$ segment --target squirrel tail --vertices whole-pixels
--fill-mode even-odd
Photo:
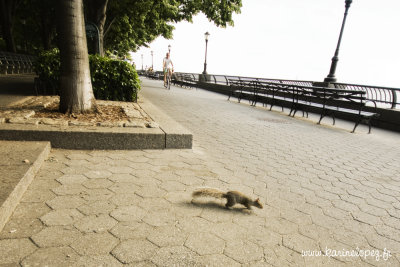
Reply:
[[[197,197],[206,196],[218,198],[226,198],[226,193],[221,191],[217,189],[211,188],[202,188],[195,190],[192,194],[193,197]]]

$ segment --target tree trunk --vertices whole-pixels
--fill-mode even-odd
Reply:
[[[100,1],[101,6],[100,4],[98,11],[97,9],[97,19],[95,22],[97,25],[99,29],[99,37],[100,49],[99,54],[102,56],[104,56],[104,28],[106,20],[106,12],[107,8],[108,0],[102,0],[104,1]]]
[[[0,14],[2,27],[3,35],[4,39],[5,39],[7,51],[16,53],[16,48],[13,36],[13,14],[15,11],[16,6],[17,6],[15,1],[9,0],[0,0]]]
[[[67,113],[79,113],[90,112],[94,110],[96,105],[91,83],[87,45],[84,19],[83,12],[83,4],[82,0],[59,0],[57,13],[58,19],[58,26],[59,42],[61,61],[60,90],[60,112]]]

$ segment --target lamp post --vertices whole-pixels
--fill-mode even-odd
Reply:
[[[331,82],[336,82],[337,78],[336,80],[335,74],[337,63],[339,59],[338,57],[339,53],[340,45],[346,20],[347,15],[348,13],[348,9],[349,9],[352,2],[352,0],[345,0],[345,11],[341,29],[337,46],[334,56],[332,59],[332,61],[329,74],[328,75],[324,80],[324,82],[330,83]]]
[[[142,66],[142,72],[143,70],[143,54],[141,54]]]
[[[207,51],[208,41],[208,37],[211,35],[207,32],[204,34],[205,38],[206,45],[205,50],[205,56],[204,69],[203,74],[207,74],[207,70],[206,72],[207,66]]]
[[[171,50],[171,45],[168,45],[168,49],[169,55]]]
[[[151,51],[152,61],[152,71],[154,71],[153,64],[153,51]]]

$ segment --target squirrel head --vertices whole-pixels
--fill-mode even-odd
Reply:
[[[260,201],[258,197],[254,202],[254,206],[261,209],[263,208],[263,206]]]

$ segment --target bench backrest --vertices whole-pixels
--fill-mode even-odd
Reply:
[[[228,82],[230,87],[234,89],[245,90],[250,91],[254,91],[255,81],[256,80],[250,79],[245,79],[238,77],[236,78],[228,78]]]
[[[309,94],[318,98],[322,98],[325,101],[347,101],[355,103],[365,104],[366,100],[366,92],[364,91],[352,90],[347,90],[332,88],[325,88],[313,87],[310,91],[309,89]]]

